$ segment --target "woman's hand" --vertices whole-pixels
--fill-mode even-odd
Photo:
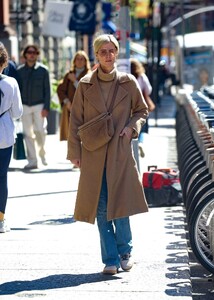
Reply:
[[[76,77],[74,73],[69,73],[68,75],[68,79],[72,81],[73,83],[77,80]]]
[[[71,162],[72,164],[79,168],[81,167],[81,163],[80,159],[72,159]]]
[[[120,134],[120,136],[126,135],[126,137],[127,137],[129,141],[131,141],[133,132],[133,129],[129,127],[125,127]]]
[[[69,100],[66,104],[67,110],[70,111],[71,109],[71,102]]]

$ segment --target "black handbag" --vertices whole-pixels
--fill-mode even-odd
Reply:
[[[17,160],[21,160],[26,159],[26,152],[24,138],[23,130],[21,120],[19,119],[20,120],[16,120],[16,141],[13,148],[13,158]]]
[[[26,155],[24,141],[23,133],[19,132],[21,133],[17,133],[16,141],[14,145],[13,152],[13,158],[17,160],[21,160],[26,159]]]

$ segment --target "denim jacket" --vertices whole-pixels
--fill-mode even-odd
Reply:
[[[44,109],[49,110],[50,110],[50,97],[51,93],[50,88],[50,79],[48,70],[46,66],[38,62],[36,62],[36,63],[33,67],[29,67],[26,63],[18,67],[18,81],[21,93],[22,98],[22,102],[24,105],[33,106],[39,104],[44,104]]]

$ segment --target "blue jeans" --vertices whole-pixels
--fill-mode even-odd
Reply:
[[[106,172],[104,171],[101,190],[99,202],[97,212],[97,223],[100,236],[101,250],[102,262],[107,266],[114,265],[118,267],[120,266],[120,255],[125,255],[123,254],[131,253],[132,249],[132,236],[129,219],[128,217],[117,219],[111,221],[107,221],[107,200],[108,196],[107,187]]]
[[[12,150],[12,146],[4,149],[0,149],[0,212],[5,213],[5,211],[7,200],[8,194],[7,177],[8,169],[11,158]]]
[[[148,119],[147,119],[145,124],[143,126],[141,130],[139,135],[138,140],[139,143],[143,143],[144,139],[145,133],[148,133],[149,127],[148,123]]]

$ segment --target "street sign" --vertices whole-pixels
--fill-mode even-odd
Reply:
[[[30,11],[26,11],[20,10],[22,11],[12,11],[10,14],[10,20],[13,24],[13,22],[18,22],[16,21],[23,23],[24,23],[32,18],[32,12]]]
[[[96,22],[95,13],[95,6],[97,2],[97,0],[75,0],[73,8],[72,13],[69,24],[69,30],[72,31],[77,31],[81,33],[82,34],[93,34],[95,31]]]
[[[48,1],[47,1],[45,5],[45,9],[43,26],[42,29],[42,34],[46,36],[50,36],[58,38],[63,38],[65,35],[67,29],[70,16],[73,5],[73,3],[71,2]]]

